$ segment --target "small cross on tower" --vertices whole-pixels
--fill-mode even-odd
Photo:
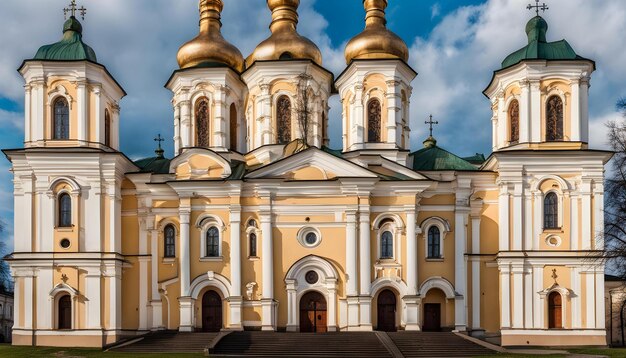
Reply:
[[[529,10],[535,9],[537,16],[539,16],[539,12],[540,10],[544,12],[544,14],[546,10],[549,10],[549,8],[544,2],[541,6],[539,3],[540,0],[534,0],[536,1],[536,5],[529,4],[527,7],[528,11]]]
[[[66,20],[67,18],[67,14],[70,13],[72,17],[75,17],[77,10],[80,14],[82,19],[84,20],[87,10],[83,5],[79,8],[77,7],[76,0],[72,0],[68,8],[63,9]]]
[[[433,118],[432,113],[429,117],[429,121],[424,121],[426,122],[424,123],[429,125],[430,135],[430,137],[432,137],[433,131],[433,125],[437,125],[440,123],[437,121],[433,121]]]
[[[156,153],[158,157],[162,157],[164,153],[164,151],[161,146],[161,142],[165,141],[165,139],[161,137],[160,132],[154,139],[154,141],[158,143],[158,149],[154,152]]]

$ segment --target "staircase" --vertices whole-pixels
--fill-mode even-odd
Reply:
[[[193,333],[180,333],[176,331],[165,331],[152,333],[146,336],[141,340],[135,343],[118,348],[113,348],[115,352],[136,353],[152,353],[156,352],[163,353],[202,353],[212,342],[218,335],[218,333],[207,333],[203,332]]]
[[[286,333],[264,332],[233,332],[222,339],[211,353],[215,356],[277,357],[326,357],[330,358],[361,357],[392,357],[388,351],[373,332],[311,333]]]
[[[415,357],[467,357],[491,355],[496,352],[458,336],[450,332],[394,332],[388,334],[393,342],[406,358]]]

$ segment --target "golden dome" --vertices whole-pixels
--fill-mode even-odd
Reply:
[[[401,59],[408,62],[409,53],[406,43],[398,36],[386,28],[385,10],[388,4],[388,0],[363,0],[364,6],[366,13],[366,26],[364,31],[350,40],[347,45],[345,51],[346,63],[349,64],[352,60],[359,59]]]
[[[259,44],[251,55],[247,58],[246,62],[247,66],[251,66],[255,61],[289,59],[309,59],[322,66],[322,58],[321,51],[313,42],[297,33],[298,14],[297,9],[301,0],[267,0],[268,7],[272,12],[272,23],[270,24],[271,36]]]
[[[223,0],[200,0],[199,4],[200,18],[200,31],[197,37],[186,43],[179,50],[177,56],[179,67],[182,69],[215,63],[226,65],[239,72],[243,72],[244,62],[242,54],[237,48],[225,40],[221,33],[221,24],[220,20],[223,7]]]

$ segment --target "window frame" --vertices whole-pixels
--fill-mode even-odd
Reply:
[[[426,234],[427,238],[427,251],[426,255],[427,259],[442,259],[441,241],[442,243],[441,234],[441,230],[438,225],[431,225],[428,229]],[[436,241],[437,239],[436,246],[431,240],[431,232],[435,232],[432,230],[437,230],[437,236]],[[431,249],[436,247],[437,255],[430,255],[435,252]]]
[[[293,98],[292,100],[291,96],[285,93],[276,93],[276,100],[274,103],[275,107],[274,114],[275,112],[276,136],[276,144],[287,144],[293,141],[293,133],[294,111]],[[279,117],[279,104],[282,100],[287,100],[289,104],[288,126],[281,126],[282,122]],[[288,130],[288,140],[283,141],[281,137],[284,137],[283,132],[285,128]]]
[[[545,193],[542,202],[542,226],[544,231],[551,230],[561,230],[562,226],[561,221],[561,209],[562,207],[561,198],[558,192],[552,190]],[[554,212],[550,214],[554,222],[554,226],[548,226],[546,219],[548,215],[546,211],[547,207],[547,198],[554,196]]]
[[[73,203],[72,196],[67,190],[63,190],[58,193],[56,197],[57,201],[57,214],[56,227],[60,229],[68,229],[74,227],[73,220]],[[69,211],[64,210],[63,205],[62,199],[67,198],[69,207]],[[65,223],[63,219],[66,215],[69,222]]]
[[[199,249],[200,255],[200,261],[219,261],[223,260],[223,237],[226,227],[222,219],[217,216],[209,214],[201,214],[197,220],[195,225],[200,231]],[[217,228],[218,234],[218,256],[207,256],[207,232],[212,227]]]
[[[388,227],[380,230],[379,249],[379,256],[378,254],[380,260],[391,260],[395,259],[395,245],[394,234],[392,230]],[[385,255],[387,250],[390,250],[389,255]],[[390,244],[385,244],[386,239]],[[385,238],[385,234],[389,234],[387,238]]]
[[[163,231],[163,259],[172,259],[176,257],[176,244],[178,235],[177,234],[178,232],[175,225],[171,223],[169,223],[164,226]],[[168,244],[168,237],[167,232],[169,228],[173,231],[173,235],[172,239],[174,241]],[[168,247],[173,247],[173,254],[171,255],[168,254]]]
[[[52,140],[70,140],[71,113],[70,104],[67,98],[63,96],[58,96],[53,99],[51,108],[52,112],[52,121],[51,132],[52,130],[51,136]],[[66,119],[67,123],[66,124],[66,137],[57,136],[57,132],[58,120],[59,120],[57,110],[57,104],[60,102],[64,102],[67,110]]]
[[[220,231],[218,227],[214,225],[210,225],[204,233],[205,238],[204,247],[205,245],[204,258],[214,259],[221,257],[221,235]],[[216,235],[210,236],[212,232]],[[213,244],[212,240],[216,240]]]
[[[515,144],[519,143],[520,135],[520,104],[518,98],[513,98],[509,103],[507,108],[508,126],[508,134],[509,144]],[[515,134],[516,136],[513,135],[514,131],[512,111],[514,105],[518,106],[517,107],[517,119],[516,117],[517,124]]]
[[[211,124],[212,120],[211,115],[211,107],[212,103],[210,98],[205,95],[201,95],[195,100],[193,104],[194,132],[195,146],[198,147],[206,148],[211,146]],[[207,105],[206,128],[206,135],[203,140],[206,141],[201,143],[200,138],[201,138],[200,134],[199,117],[198,115],[199,111],[199,107],[205,100]]]
[[[565,140],[565,104],[565,100],[560,94],[556,93],[549,93],[546,97],[544,106],[545,110],[545,119],[544,123],[545,139],[546,142],[561,142]],[[561,110],[560,123],[559,122],[559,118],[557,118],[557,122],[555,125],[555,129],[559,135],[559,128],[560,130],[560,137],[550,138],[548,128],[549,128],[550,110],[550,103],[553,98],[557,98],[560,103]]]
[[[383,138],[382,118],[383,108],[381,99],[377,97],[373,97],[367,100],[365,108],[366,112],[367,130],[367,134],[366,143],[382,143],[383,141],[382,136]],[[370,106],[374,103],[378,103],[379,111],[379,116],[377,125],[373,127],[378,127],[378,138],[374,138],[377,140],[373,140],[370,135],[372,130],[372,119],[370,116]]]

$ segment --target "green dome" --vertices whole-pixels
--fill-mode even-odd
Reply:
[[[97,58],[94,50],[82,41],[82,26],[78,20],[73,16],[64,23],[63,30],[63,38],[58,42],[53,44],[42,46],[37,52],[33,60],[55,60],[62,61],[85,60],[97,62]]]
[[[413,171],[474,171],[478,170],[478,167],[450,152],[437,146],[437,142],[434,137],[430,136],[423,142],[424,148],[411,154],[413,158]]]
[[[584,58],[578,56],[566,40],[551,42],[547,42],[547,37],[548,23],[540,16],[536,16],[529,21],[526,26],[526,31],[528,38],[528,45],[508,56],[502,63],[502,68],[506,68],[516,64],[524,60],[575,60],[579,59],[584,60]]]

